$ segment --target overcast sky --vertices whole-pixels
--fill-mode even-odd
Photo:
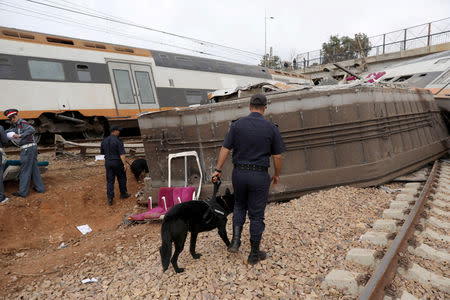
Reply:
[[[168,0],[164,1],[142,0],[32,0],[50,5],[62,7],[91,14],[100,15],[138,24],[150,28],[213,43],[214,45],[190,41],[186,39],[69,12],[25,0],[0,0],[0,26],[23,29],[91,40],[95,40],[139,47],[196,55],[202,52],[209,58],[224,59],[253,64],[258,64],[265,47],[265,31],[267,35],[267,49],[272,46],[275,54],[286,60],[291,60],[295,54],[320,49],[322,43],[328,41],[330,35],[347,35],[353,37],[355,33],[362,32],[372,36],[450,17],[450,0],[384,0],[362,1],[351,0],[341,1],[324,0],[320,1],[286,0],[282,1],[250,0],[225,0],[221,1],[207,0]],[[439,24],[441,31],[450,30],[450,20]],[[251,53],[237,51],[230,48],[242,49]]]

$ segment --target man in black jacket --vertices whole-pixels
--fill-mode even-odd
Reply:
[[[107,185],[107,189],[108,205],[112,206],[114,195],[114,189],[115,177],[117,177],[119,185],[120,194],[120,198],[127,198],[131,196],[128,193],[126,184],[127,180],[126,176],[127,164],[125,158],[125,152],[124,148],[123,143],[118,137],[120,133],[121,129],[117,126],[113,125],[111,128],[111,134],[101,142],[101,152],[105,157],[105,162]]]
[[[249,106],[250,114],[232,123],[221,148],[216,168],[212,176],[213,180],[221,177],[221,169],[229,153],[233,149],[233,160],[234,167],[232,175],[232,181],[235,197],[235,202],[233,216],[233,237],[229,248],[229,252],[237,252],[240,246],[241,234],[247,211],[250,222],[250,235],[251,251],[247,262],[252,265],[266,258],[266,253],[259,249],[262,236],[265,228],[264,219],[264,213],[268,198],[270,184],[278,185],[282,162],[281,153],[286,150],[280,134],[276,125],[267,120],[263,116],[267,106],[267,98],[261,94],[256,94],[251,97]],[[273,156],[274,166],[274,173],[271,177],[267,171],[270,165],[270,156]]]

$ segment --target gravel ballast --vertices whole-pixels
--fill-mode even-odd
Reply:
[[[278,298],[289,299],[300,299],[308,297],[316,297],[334,299],[342,295],[334,289],[321,290],[321,283],[330,270],[342,266],[349,249],[363,246],[360,238],[389,205],[395,196],[377,188],[340,187],[309,194],[285,203],[271,203],[266,207],[266,228],[261,245],[261,249],[268,251],[268,259],[254,266],[245,264],[249,251],[249,222],[245,224],[242,236],[242,244],[238,254],[228,253],[216,230],[205,233],[200,233],[197,242],[197,252],[203,254],[200,259],[194,260],[189,253],[189,235],[178,261],[179,266],[185,268],[185,273],[175,274],[172,266],[163,274],[158,249],[161,243],[159,232],[160,222],[132,226],[134,230],[142,230],[143,234],[136,237],[131,244],[118,244],[112,253],[91,252],[81,262],[72,266],[66,266],[59,272],[47,278],[37,277],[34,283],[25,286],[18,292],[9,294],[7,298],[23,297],[27,299],[75,298],[92,299],[120,298],[125,299],[145,298],[152,299],[251,299],[255,298],[270,299]],[[114,234],[128,235],[133,230],[129,227],[119,227]],[[228,235],[231,240],[232,227],[230,214],[227,225]],[[94,277],[98,282],[82,284],[81,280]]]

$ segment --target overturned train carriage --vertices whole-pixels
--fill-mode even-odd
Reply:
[[[387,87],[382,85],[364,85],[354,84],[349,86],[326,88],[315,87],[296,91],[267,94],[269,102],[265,117],[278,125],[287,150],[283,155],[283,166],[279,185],[270,189],[270,201],[290,199],[308,191],[347,184],[362,186],[376,185],[418,168],[446,153],[449,140],[448,133],[432,95],[426,90]],[[221,144],[232,121],[248,114],[249,97],[197,107],[143,114],[138,120],[150,169],[151,180],[148,187],[153,195],[159,187],[168,185],[167,158],[170,153],[195,150],[199,154],[203,175],[203,186],[201,197],[210,196],[212,188],[208,181],[214,169]],[[196,185],[199,176],[197,164],[193,158],[172,162],[171,176],[176,185],[183,185],[186,179],[190,185]],[[231,186],[232,163],[229,158],[223,168],[222,182],[227,186]]]

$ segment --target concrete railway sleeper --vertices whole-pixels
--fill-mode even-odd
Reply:
[[[366,299],[450,299],[450,272],[449,268],[450,258],[449,250],[450,236],[450,162],[445,160],[435,162],[425,184],[417,183],[408,183],[390,204],[389,208],[384,211],[381,219],[375,221],[371,231],[366,232],[360,239],[366,245],[371,245],[375,248],[384,250],[378,251],[374,249],[355,248],[348,251],[345,261],[346,266],[330,271],[322,284],[322,289],[336,289],[353,298]]]

